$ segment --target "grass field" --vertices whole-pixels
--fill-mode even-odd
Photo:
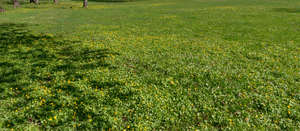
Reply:
[[[300,0],[144,0],[132,2],[96,2],[90,1],[88,10],[81,8],[82,1],[61,1],[57,6],[45,2],[38,6],[26,4],[17,9],[12,9],[10,5],[3,5],[6,9],[6,13],[0,13],[0,130],[11,129],[33,130],[46,129],[65,129],[73,130],[77,129],[148,130],[158,129],[169,130],[192,130],[199,129],[216,130],[220,129],[231,130],[300,130]]]

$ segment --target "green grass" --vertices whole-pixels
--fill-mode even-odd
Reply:
[[[4,5],[6,12],[0,14],[0,129],[8,129],[12,128],[25,130],[54,129],[104,129],[151,130],[156,129],[171,130],[198,129],[216,130],[220,129],[229,130],[300,130],[300,29],[300,2],[296,0],[144,0],[132,2],[94,2],[90,1],[88,10],[81,8],[82,1],[62,1],[57,5],[44,3],[38,6],[26,4],[17,9],[12,9],[10,5]]]

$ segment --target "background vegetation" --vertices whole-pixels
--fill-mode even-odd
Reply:
[[[149,0],[133,2],[90,2],[88,10],[81,8],[82,1],[62,1],[57,5],[47,3],[38,5],[23,4],[21,8],[12,9],[10,5],[4,5],[8,11],[0,14],[0,128],[5,129],[83,129],[94,128],[117,129],[191,129],[201,129],[216,130],[220,129],[253,130],[259,129],[271,130],[276,129],[299,130],[300,126],[300,52],[299,10],[300,4],[299,0],[218,0]]]

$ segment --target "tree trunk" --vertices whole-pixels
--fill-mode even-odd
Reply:
[[[19,2],[17,1],[19,0],[13,0],[13,7],[16,8],[20,6]]]
[[[35,1],[34,0],[30,0],[30,3],[35,3]]]
[[[58,2],[58,0],[54,0],[54,4],[57,4]]]
[[[39,0],[34,0],[35,5],[36,4],[39,4]]]
[[[84,0],[83,3],[83,8],[87,8],[88,6],[88,0]]]

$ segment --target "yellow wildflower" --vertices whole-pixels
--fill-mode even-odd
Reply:
[[[175,85],[174,81],[170,81],[171,84],[174,85]]]

